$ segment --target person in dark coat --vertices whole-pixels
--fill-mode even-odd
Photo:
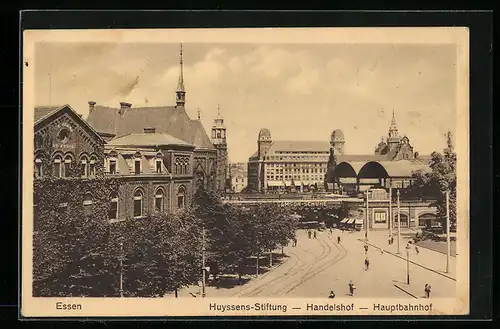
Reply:
[[[330,294],[328,298],[335,298],[335,293],[332,291],[330,291]]]
[[[431,286],[429,284],[425,284],[425,285],[424,289],[426,298],[430,298]]]
[[[317,234],[315,230],[313,233],[314,240],[315,239],[317,238]]]
[[[340,236],[338,236],[337,239],[338,244],[340,244],[341,240]]]
[[[367,254],[368,250],[368,246],[366,243],[364,246],[365,252],[365,256]]]
[[[312,231],[308,230],[308,238],[311,239],[311,232]]]
[[[365,270],[369,270],[369,263],[370,265],[368,258],[365,258],[364,265],[365,263]]]
[[[349,283],[349,287],[350,295],[353,296],[354,296],[354,293],[356,288],[354,284],[352,283],[352,279]]]

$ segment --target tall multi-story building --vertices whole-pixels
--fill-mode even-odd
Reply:
[[[329,143],[324,141],[273,141],[269,130],[265,128],[260,130],[257,143],[257,151],[249,158],[248,165],[248,190],[256,192],[270,192],[288,189],[299,191],[322,190],[324,186],[324,176],[326,172],[329,153]]]
[[[226,183],[228,176],[227,167],[228,169],[228,154],[226,138],[226,128],[224,124],[224,120],[220,114],[220,106],[218,106],[217,116],[214,121],[212,128],[212,133],[211,137],[212,143],[216,150],[216,165],[217,169],[216,174],[217,190],[222,191],[226,189]]]

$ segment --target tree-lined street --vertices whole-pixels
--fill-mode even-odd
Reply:
[[[383,243],[388,232],[382,231],[371,232],[367,255],[364,249],[363,232],[342,232],[338,230],[317,232],[317,238],[308,239],[307,230],[298,230],[297,234],[298,242],[295,248],[292,243],[283,250],[288,256],[284,262],[257,278],[253,275],[248,283],[228,289],[211,287],[207,287],[207,297],[327,297],[332,289],[338,298],[352,298],[349,293],[348,284],[351,279],[356,288],[354,297],[403,298],[425,298],[424,285],[431,284],[431,297],[453,297],[455,293],[455,281],[451,274],[447,276],[442,275],[445,264],[442,254],[429,250],[420,250],[418,256],[414,250],[410,249],[410,285],[406,285],[407,271],[406,252],[404,248],[399,258],[395,254],[394,245],[389,248]],[[197,296],[197,287],[191,287],[182,291],[179,297]],[[370,263],[369,269],[365,270],[364,261],[367,256]],[[337,236],[341,236],[341,244],[337,243]],[[454,260],[451,267],[454,273],[455,264]],[[379,247],[384,249],[383,254]]]

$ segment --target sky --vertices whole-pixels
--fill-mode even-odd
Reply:
[[[407,135],[415,151],[424,154],[442,150],[446,145],[445,133],[456,129],[456,46],[452,44],[314,44],[184,43],[184,73],[187,112],[193,120],[200,110],[202,122],[209,135],[219,105],[227,130],[227,141],[230,162],[245,162],[256,151],[258,131],[262,128],[269,128],[273,140],[306,140],[329,141],[332,130],[340,129],[345,133],[345,154],[372,154],[383,136],[387,136],[393,110],[400,135]],[[175,106],[175,94],[179,73],[179,43],[139,43],[39,42],[35,48],[35,102],[36,106],[69,104],[86,118],[88,114],[88,101],[92,100],[101,105],[119,107],[119,102],[126,101],[135,106]]]

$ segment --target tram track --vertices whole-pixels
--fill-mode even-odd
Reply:
[[[292,252],[295,256],[297,260],[287,272],[283,275],[281,275],[271,280],[263,282],[256,287],[252,287],[249,291],[240,292],[239,297],[252,297],[258,294],[268,286],[273,283],[279,280],[287,280],[299,274],[304,271],[308,271],[305,275],[310,272],[317,263],[322,261],[330,255],[332,251],[331,247],[327,243],[323,243],[320,239],[316,239],[320,244],[322,248],[322,253],[318,256],[306,249],[304,251],[310,254],[314,257],[312,261],[308,262],[302,266],[295,268],[295,267],[300,261],[299,256]]]
[[[292,282],[283,288],[278,291],[277,296],[283,296],[289,293],[294,290],[298,287],[324,271],[331,266],[337,263],[343,259],[347,256],[347,250],[340,244],[336,244],[328,234],[328,238],[332,243],[332,245],[336,247],[339,252],[332,260],[325,263],[317,267],[314,271],[310,271],[296,280]]]

